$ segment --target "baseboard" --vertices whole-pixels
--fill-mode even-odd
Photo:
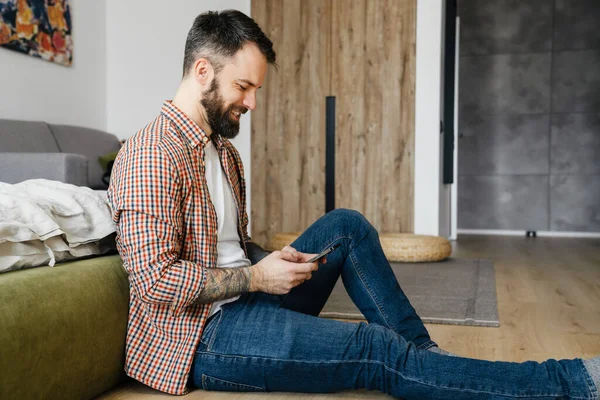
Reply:
[[[526,230],[492,230],[470,229],[458,229],[457,234],[480,235],[514,236],[526,236]],[[573,232],[551,231],[535,231],[538,237],[554,237],[577,238],[600,238],[600,232]]]

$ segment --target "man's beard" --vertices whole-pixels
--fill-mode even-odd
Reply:
[[[215,76],[208,91],[206,91],[201,102],[206,112],[208,122],[214,134],[227,139],[233,139],[239,132],[240,125],[238,120],[233,119],[233,112],[236,111],[244,114],[248,109],[236,107],[232,104],[225,109],[224,108],[224,101],[219,91],[219,85]]]

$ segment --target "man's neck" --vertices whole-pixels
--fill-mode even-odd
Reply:
[[[206,135],[210,137],[212,131],[206,117],[206,113],[204,108],[199,101],[193,100],[193,97],[186,93],[184,88],[180,87],[172,101],[172,104],[182,111],[203,130]]]

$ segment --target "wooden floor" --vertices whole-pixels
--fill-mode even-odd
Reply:
[[[448,325],[426,325],[433,339],[443,348],[462,356],[488,360],[520,361],[531,360],[541,361],[550,358],[588,358],[600,355],[600,239],[533,238],[490,236],[460,236],[458,241],[454,243],[453,257],[488,258],[495,262],[496,278],[500,323],[500,328],[471,327]],[[203,399],[209,400],[296,399],[312,400],[386,398],[390,397],[372,392],[358,391],[324,395],[293,394],[283,393],[257,394],[220,393],[197,390],[183,397],[188,400]],[[166,399],[170,397],[136,383],[130,383],[99,397],[103,400]]]

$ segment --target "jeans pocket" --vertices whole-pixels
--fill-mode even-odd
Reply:
[[[202,334],[200,341],[203,344],[208,348],[211,347],[212,342],[214,341],[214,337],[218,326],[221,319],[222,310],[219,310],[214,314],[206,321]]]
[[[263,392],[267,391],[264,388],[256,386],[238,383],[233,382],[225,380],[202,374],[202,389],[209,391],[218,391],[241,392]]]

